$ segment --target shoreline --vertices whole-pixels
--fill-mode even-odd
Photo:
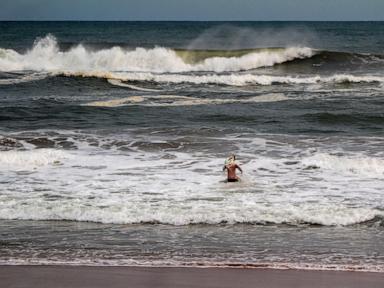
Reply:
[[[79,287],[83,288],[90,287],[96,288],[101,287],[110,287],[114,288],[127,287],[141,288],[152,287],[162,288],[169,287],[219,287],[223,288],[230,287],[263,287],[268,288],[289,287],[309,287],[313,288],[332,287],[347,287],[358,288],[362,287],[375,288],[384,287],[384,273],[367,272],[296,270],[237,268],[189,267],[140,267],[114,266],[67,266],[59,265],[55,266],[45,265],[0,265],[0,282],[4,288],[41,287],[74,288]]]
[[[0,268],[7,266],[30,267],[104,267],[137,268],[176,269],[236,269],[259,270],[293,271],[336,272],[346,272],[375,273],[384,274],[384,267],[373,266],[369,268],[366,266],[340,264],[318,265],[303,263],[299,264],[289,263],[257,263],[253,264],[241,263],[216,263],[198,262],[186,264],[153,263],[151,264],[147,263],[145,264],[134,263],[126,264],[128,263],[94,262],[33,262],[26,262],[22,261],[18,262],[5,262],[0,261]]]

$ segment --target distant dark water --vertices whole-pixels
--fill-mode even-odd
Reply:
[[[0,22],[0,220],[0,263],[65,263],[180,265],[245,263],[321,269],[344,269],[383,270],[382,248],[379,243],[383,235],[384,202],[382,193],[384,168],[383,140],[384,124],[383,106],[384,102],[384,22]],[[235,152],[245,172],[240,184],[226,184],[221,170],[225,157]]]

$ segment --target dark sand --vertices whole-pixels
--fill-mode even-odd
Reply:
[[[7,288],[14,287],[55,288],[68,287],[75,288],[80,287],[85,288],[112,287],[152,287],[156,288],[185,287],[218,287],[223,288],[254,287],[283,288],[281,287],[294,288],[306,287],[315,288],[321,287],[350,288],[384,288],[384,273],[348,272],[324,271],[278,270],[266,269],[241,269],[219,268],[157,268],[135,267],[97,267],[55,266],[0,266],[0,288]]]

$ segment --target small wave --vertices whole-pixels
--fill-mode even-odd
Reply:
[[[302,204],[298,205],[286,204],[265,205],[255,203],[251,205],[221,208],[217,206],[207,207],[203,205],[194,207],[193,211],[179,207],[174,207],[171,203],[168,207],[165,203],[160,207],[156,205],[152,207],[150,203],[122,203],[120,199],[116,201],[109,201],[109,205],[101,206],[97,199],[93,201],[76,198],[75,203],[66,200],[51,202],[31,198],[20,201],[5,201],[0,204],[0,219],[39,220],[65,220],[94,222],[116,224],[166,224],[178,226],[182,225],[201,224],[211,225],[224,224],[252,224],[265,225],[278,224],[299,225],[308,224],[328,226],[345,226],[364,223],[374,219],[383,219],[384,212],[376,209],[366,208],[356,208],[333,204],[322,205],[318,204]]]
[[[285,270],[326,271],[358,272],[384,273],[384,267],[381,265],[369,264],[355,265],[357,264],[308,263],[302,262],[298,263],[292,262],[257,262],[230,262],[226,261],[216,262],[212,259],[202,259],[199,261],[195,261],[168,259],[163,259],[159,260],[155,259],[133,259],[129,258],[113,259],[98,258],[93,256],[91,259],[86,257],[78,258],[73,257],[71,258],[56,259],[48,258],[7,257],[7,259],[0,259],[0,265],[33,265],[76,266],[84,266],[111,267],[116,266],[123,267],[180,268],[190,267],[197,268],[220,268],[243,269],[262,269]]]
[[[187,267],[202,268],[220,268],[243,269],[262,269],[285,270],[326,271],[360,272],[383,273],[384,269],[383,265],[369,264],[364,264],[358,265],[354,264],[312,263],[281,262],[265,261],[261,262],[257,261],[253,262],[240,262],[218,261],[214,261],[214,259],[202,259],[199,261],[194,261],[170,259],[149,259],[134,259],[128,258],[112,259],[98,258],[93,256],[92,258],[83,257],[79,258],[72,257],[72,258],[55,259],[42,257],[42,258],[32,257],[34,258],[22,257],[7,257],[7,259],[0,259],[0,265],[46,265],[85,266],[95,266],[100,267],[109,266],[130,267],[183,268]]]
[[[144,101],[144,97],[142,96],[130,96],[132,97],[128,97],[120,99],[116,99],[100,101],[94,101],[84,104],[85,106],[104,107],[116,107],[124,105],[135,104],[136,104],[140,103]]]
[[[21,76],[16,78],[12,78],[0,79],[0,85],[10,85],[29,82],[35,81],[42,80],[48,77],[49,77],[49,73],[33,73],[31,74],[21,75]]]
[[[145,88],[125,83],[124,84],[121,80],[113,79],[108,79],[108,82],[113,85],[121,87],[125,87],[129,88],[133,90],[144,91],[153,92],[157,92],[161,91],[161,90]]]
[[[206,99],[191,97],[172,95],[143,96],[133,96],[120,99],[116,99],[101,101],[95,101],[85,104],[85,106],[106,107],[116,107],[130,105],[137,105],[157,107],[172,106],[184,106],[207,105],[215,105],[237,103],[250,103],[273,102],[289,100],[288,97],[281,93],[272,93],[270,94],[261,95],[245,99]]]

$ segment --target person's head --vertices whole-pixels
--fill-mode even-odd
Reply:
[[[225,164],[226,165],[231,165],[235,163],[236,157],[234,154],[232,154],[226,159]]]

